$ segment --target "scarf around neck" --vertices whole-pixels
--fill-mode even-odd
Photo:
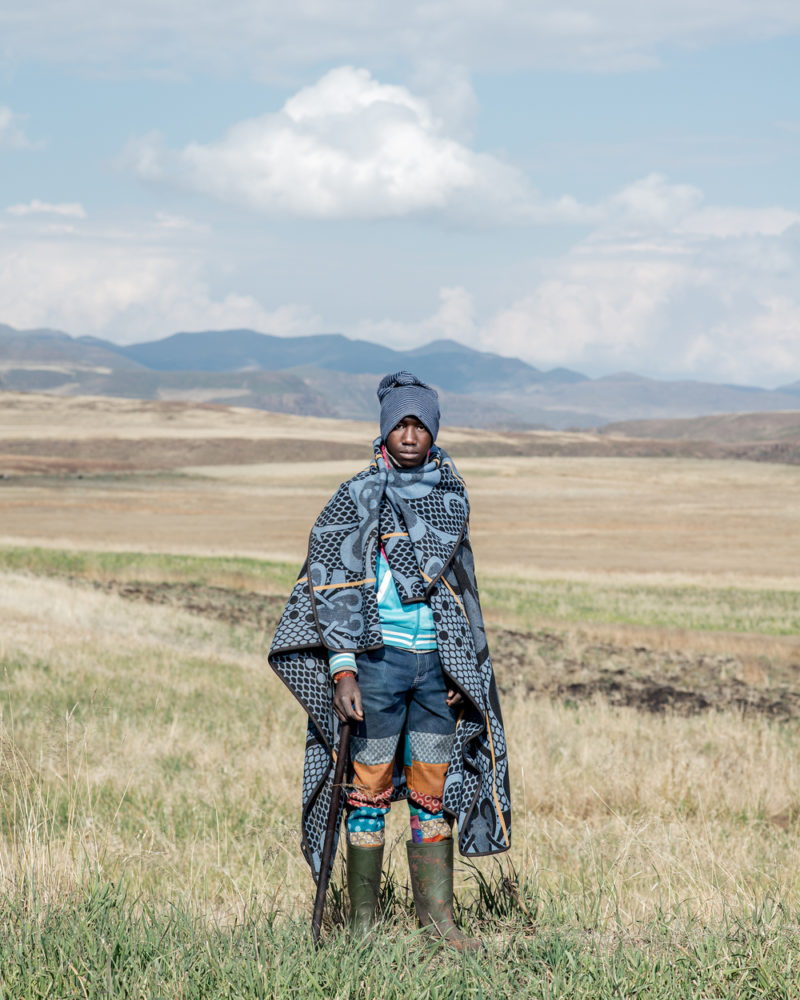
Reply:
[[[309,537],[308,570],[313,608],[322,641],[329,650],[356,652],[381,646],[382,640],[375,589],[375,569],[379,547],[383,546],[402,604],[425,601],[451,560],[463,537],[470,512],[466,488],[447,453],[434,445],[425,464],[409,470],[385,463],[378,439],[374,444],[376,454],[370,466],[340,487],[316,520]]]

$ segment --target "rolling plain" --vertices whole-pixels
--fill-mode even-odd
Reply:
[[[470,963],[430,950],[413,930],[403,859],[404,815],[397,807],[390,818],[392,874],[386,885],[385,948],[368,977],[351,946],[327,964],[310,950],[305,925],[313,887],[298,847],[299,790],[305,729],[301,711],[267,667],[264,650],[304,553],[309,526],[334,487],[370,460],[371,425],[206,405],[0,393],[0,864],[7,940],[46,940],[45,931],[72,922],[78,936],[49,965],[31,944],[31,956],[79,996],[124,995],[302,995],[359,996],[680,996],[796,996],[800,899],[800,473],[797,466],[719,458],[635,454],[588,434],[447,429],[440,438],[468,483],[472,505],[471,533],[509,738],[514,814],[512,851],[501,859],[460,866],[461,917],[487,942],[486,959]],[[0,946],[7,996],[37,996],[20,954]],[[90,947],[100,918],[122,957]],[[341,875],[336,876],[328,933],[337,942]],[[407,970],[407,953],[419,953],[422,973]]]

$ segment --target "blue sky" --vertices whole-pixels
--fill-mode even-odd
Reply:
[[[630,0],[586,0],[574,8],[549,0],[443,0],[392,6],[372,0],[298,0],[289,13],[271,0],[128,2],[20,0],[0,6],[0,321],[22,328],[46,326],[127,343],[190,330],[246,326],[281,335],[336,331],[400,347],[448,336],[476,348],[514,355],[542,368],[564,365],[597,375],[618,371],[774,386],[800,379],[800,5],[782,0],[653,0],[645,7]]]

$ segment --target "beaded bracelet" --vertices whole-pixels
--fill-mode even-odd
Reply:
[[[338,672],[336,675],[335,673],[333,680],[336,685],[342,678],[346,677],[350,677],[355,679],[356,675],[353,671],[346,670]]]

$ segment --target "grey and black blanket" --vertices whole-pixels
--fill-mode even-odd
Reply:
[[[339,723],[332,707],[333,686],[329,672],[327,650],[363,652],[382,645],[375,584],[376,559],[382,545],[403,604],[426,600],[432,609],[441,663],[446,677],[464,696],[464,706],[457,728],[443,796],[444,810],[457,822],[459,850],[472,857],[501,853],[510,847],[510,800],[506,744],[497,690],[483,624],[468,533],[469,503],[466,488],[447,453],[435,446],[423,467],[409,471],[388,465],[376,441],[374,459],[367,468],[340,486],[319,516],[310,533],[308,555],[278,625],[269,654],[269,663],[309,714],[302,798],[302,851],[317,879],[331,798],[335,748],[338,744]],[[394,799],[407,796],[402,767],[395,767]]]

